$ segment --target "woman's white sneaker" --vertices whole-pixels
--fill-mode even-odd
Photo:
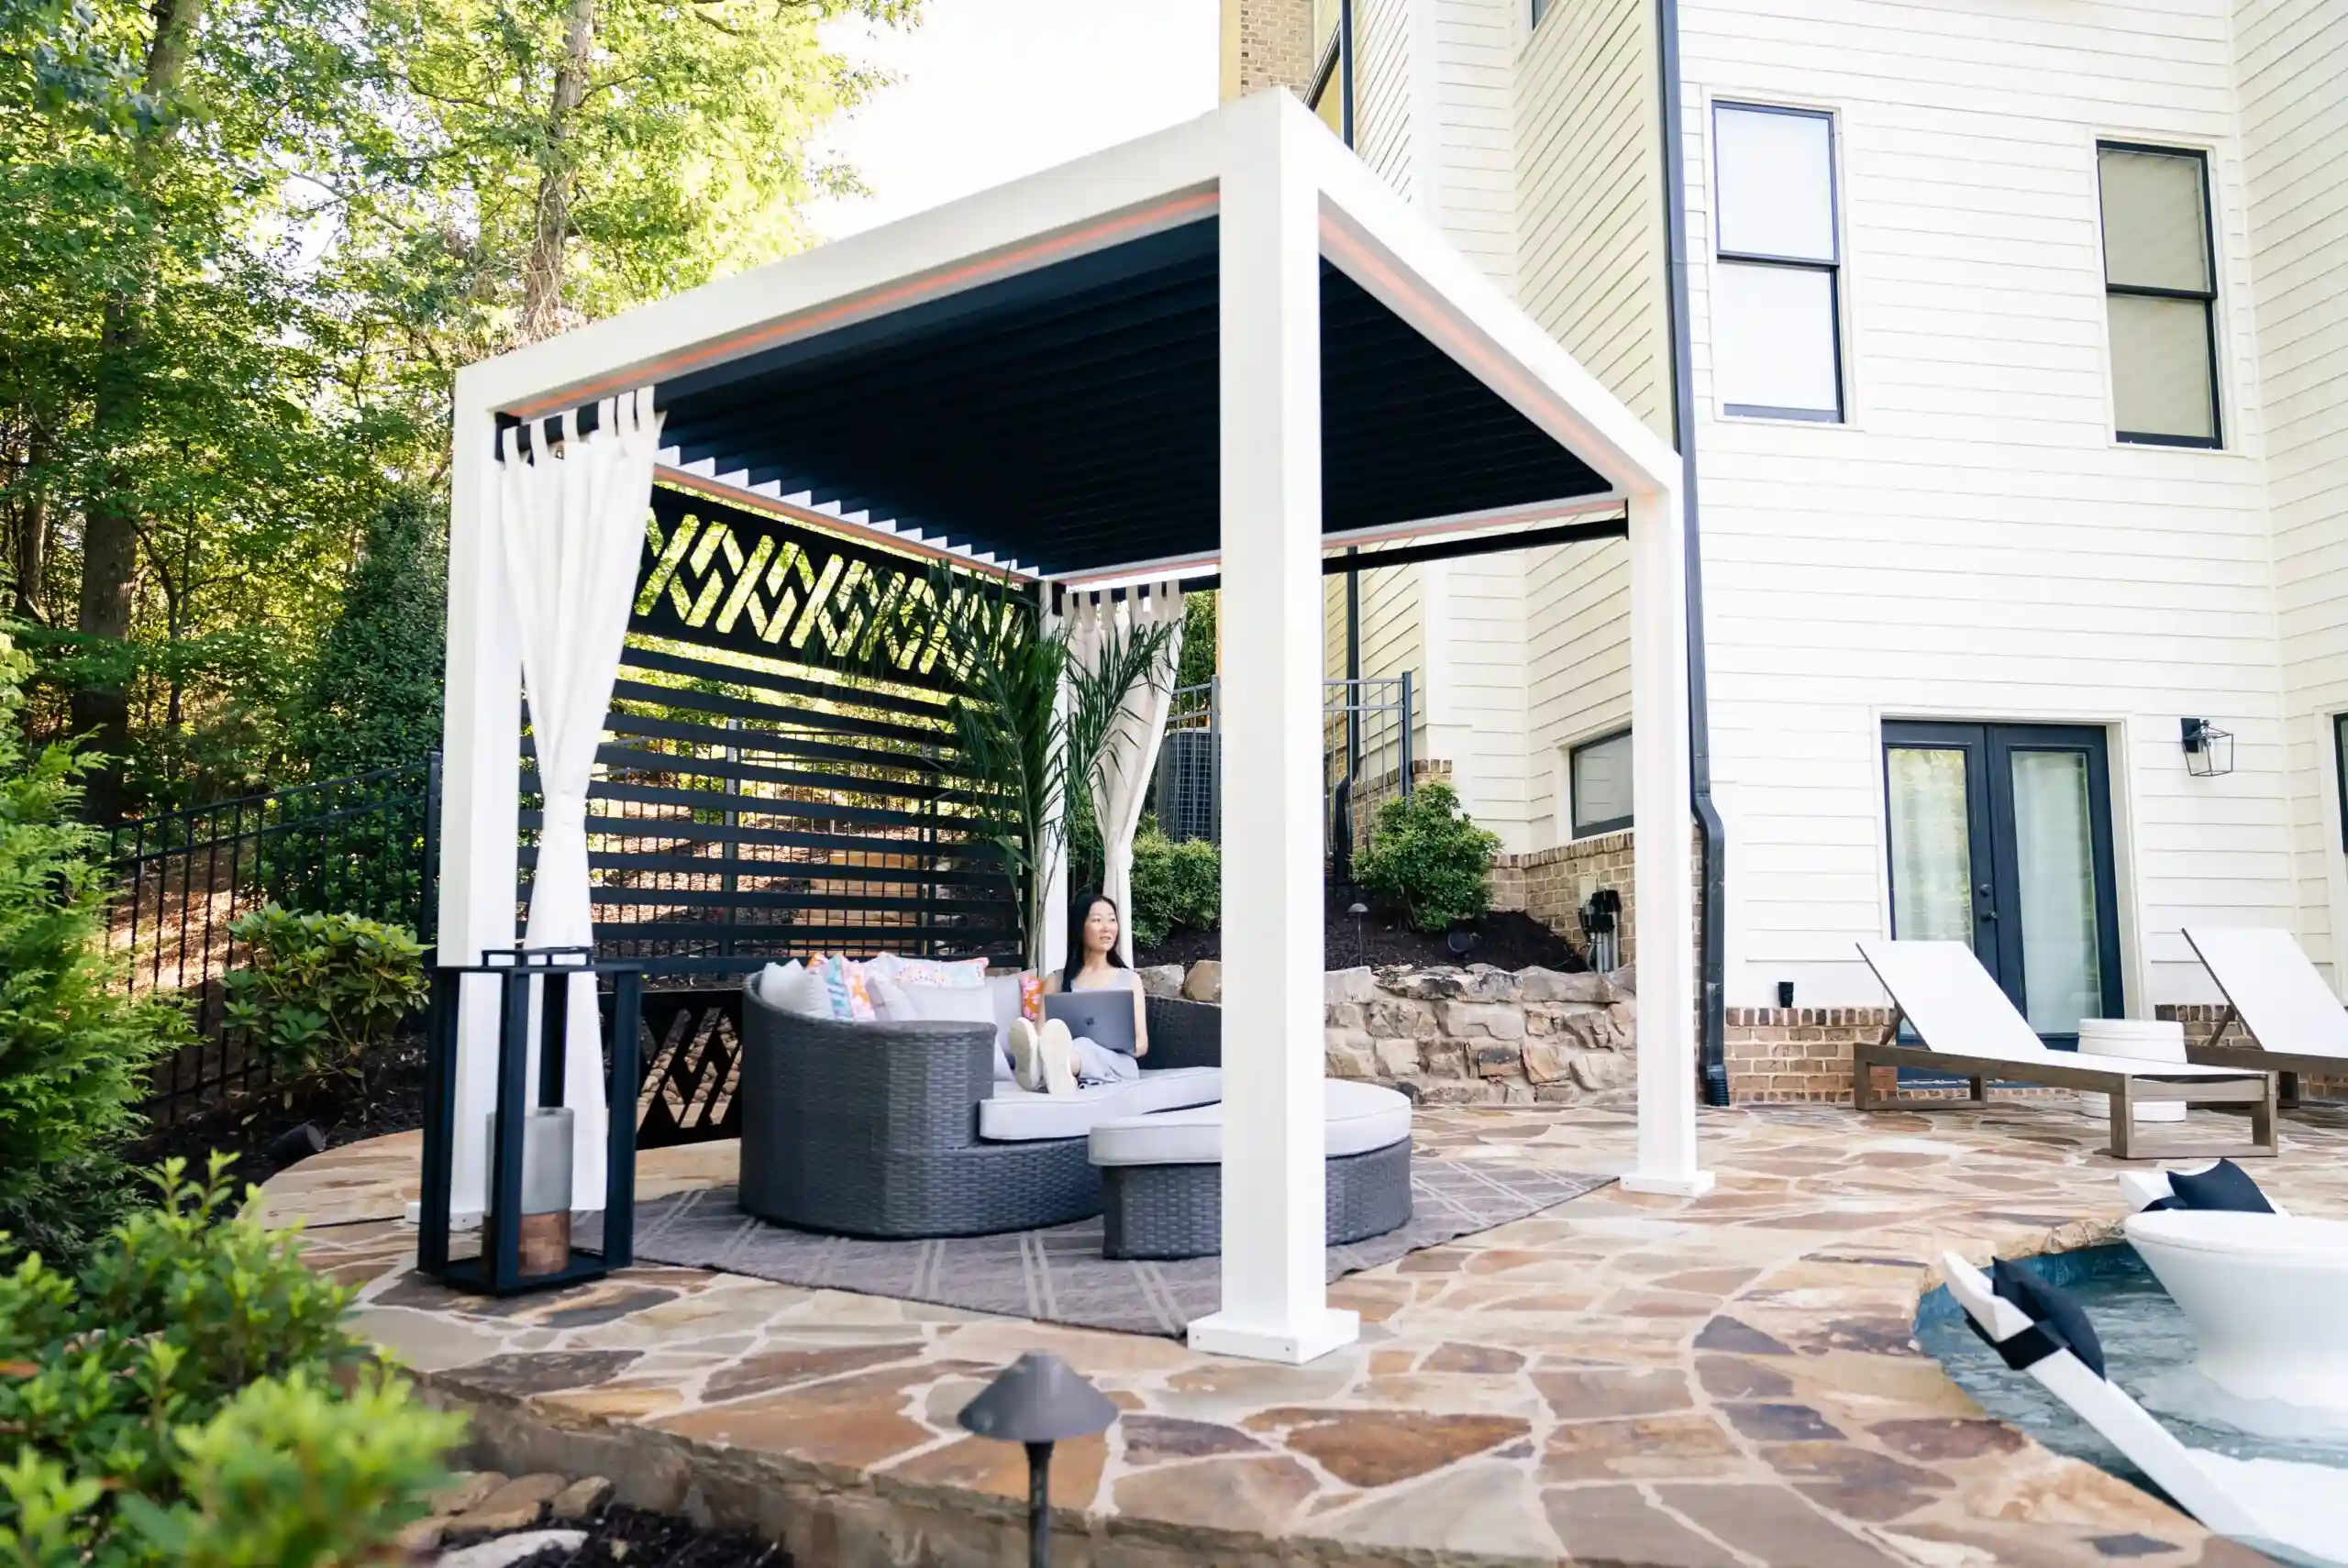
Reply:
[[[1027,1018],[1013,1019],[1008,1027],[1007,1041],[1013,1061],[1014,1082],[1023,1089],[1038,1092],[1046,1089],[1046,1075],[1038,1046],[1038,1034],[1036,1027]]]

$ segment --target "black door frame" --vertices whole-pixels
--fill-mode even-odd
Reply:
[[[1896,748],[1962,751],[1966,757],[1969,853],[1973,876],[1973,949],[2019,1010],[2026,1010],[2027,981],[2019,914],[1999,905],[2011,902],[2020,881],[2010,759],[2015,751],[2063,751],[2085,754],[2088,768],[2089,837],[2102,1008],[2106,1017],[2125,1016],[2112,828],[2108,731],[2092,724],[1966,723],[1948,721],[1884,721],[1881,740],[1886,812],[1887,877],[1896,876],[1888,858],[1889,753]],[[2075,1032],[2042,1036],[2055,1048],[2077,1048]],[[1891,900],[1892,935],[1897,938],[1897,888]]]

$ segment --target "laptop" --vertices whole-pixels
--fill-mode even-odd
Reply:
[[[1064,1023],[1073,1037],[1091,1039],[1097,1045],[1131,1056],[1136,1052],[1133,993],[1124,990],[1104,991],[1050,992],[1043,998],[1046,1018]]]

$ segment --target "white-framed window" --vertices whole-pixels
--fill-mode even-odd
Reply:
[[[1842,287],[1833,115],[1823,111],[1724,102],[1714,105],[1715,244],[1711,307],[1714,371],[1720,400],[1726,414],[1842,423],[1844,411],[1840,316]]]
[[[2115,435],[2125,443],[2212,448],[2221,446],[2216,344],[2216,291],[2206,158],[2198,151],[2103,140],[2097,147]]]
[[[1633,733],[1626,728],[1567,748],[1567,771],[1571,836],[1577,839],[1626,829],[1633,824]]]

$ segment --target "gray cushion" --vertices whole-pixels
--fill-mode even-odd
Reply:
[[[1137,1080],[1081,1088],[1071,1096],[1054,1096],[1000,1083],[980,1108],[980,1136],[1000,1142],[1084,1137],[1103,1119],[1146,1115],[1154,1111],[1213,1103],[1221,1099],[1220,1068],[1187,1067],[1144,1073]]]
[[[1089,1156],[1095,1166],[1221,1163],[1223,1107],[1218,1104],[1149,1115],[1105,1118],[1092,1126]],[[1411,1101],[1398,1091],[1353,1080],[1329,1079],[1323,1082],[1326,1157],[1344,1157],[1387,1147],[1411,1136]]]

